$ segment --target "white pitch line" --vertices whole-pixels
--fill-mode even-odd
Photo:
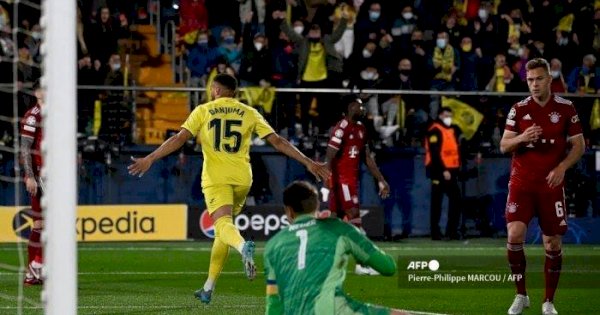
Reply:
[[[78,306],[78,309],[88,309],[95,310],[93,309],[120,310],[124,309],[133,310],[154,310],[169,309],[202,308],[202,305],[195,306],[189,305],[185,306],[169,305],[109,305],[98,305],[96,306],[93,305],[89,306]],[[248,307],[253,308],[263,307],[265,305],[259,304],[244,304],[243,307],[246,308]],[[20,309],[33,309],[31,310],[43,309],[43,306],[24,306]],[[218,308],[237,308],[242,307],[239,305],[219,305]],[[0,309],[11,310],[19,308],[15,306],[0,306]]]
[[[109,271],[104,272],[79,272],[78,275],[140,275],[205,275],[209,273],[205,271],[155,271],[140,271],[142,272],[134,271],[115,271],[113,272]],[[237,275],[238,274],[246,274],[242,271],[222,271],[221,274]],[[0,272],[0,276],[5,275],[16,275],[16,272]],[[262,271],[257,271],[257,273],[262,274]]]
[[[407,312],[412,315],[450,315],[448,314],[442,313],[424,312],[420,311],[406,310],[402,310],[400,311]]]

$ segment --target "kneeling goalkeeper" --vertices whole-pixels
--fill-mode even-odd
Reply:
[[[355,227],[333,218],[317,219],[315,214],[319,207],[318,194],[316,188],[307,182],[295,181],[284,190],[285,211],[291,225],[278,233],[267,243],[264,254],[265,273],[267,284],[267,301],[266,314],[406,314],[399,311],[354,300],[344,293],[342,288],[350,255],[359,263],[370,266],[384,276],[391,276],[395,273],[396,265],[393,258],[381,250]]]

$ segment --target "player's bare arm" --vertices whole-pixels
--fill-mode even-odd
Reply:
[[[380,197],[384,199],[389,197],[390,189],[389,185],[379,170],[368,146],[365,146],[365,162],[369,171],[372,175],[378,182],[379,192]]]
[[[548,185],[552,188],[559,186],[563,181],[566,170],[573,166],[582,157],[585,152],[585,143],[583,135],[581,134],[569,138],[569,143],[571,144],[571,148],[568,154],[563,161],[562,161],[550,172],[546,178]]]
[[[538,140],[542,133],[542,128],[539,126],[534,124],[526,129],[523,133],[519,134],[513,131],[505,130],[502,138],[500,142],[500,149],[502,153],[508,153],[512,152],[518,148],[521,144],[525,143],[534,142]]]
[[[38,185],[33,172],[32,154],[31,149],[35,140],[31,137],[23,136],[21,138],[21,144],[20,148],[21,152],[21,156],[23,163],[25,178],[26,189],[30,194],[35,195],[37,194]]]
[[[331,174],[330,170],[326,167],[325,163],[318,163],[312,160],[306,156],[295,147],[286,140],[275,133],[272,133],[265,137],[265,138],[276,150],[296,160],[301,163],[319,180],[327,180]]]
[[[135,176],[143,176],[155,161],[160,159],[177,150],[183,146],[185,142],[192,138],[193,135],[186,129],[182,128],[180,132],[166,140],[161,146],[145,157],[141,158],[132,158],[133,164],[129,165],[128,168],[129,174]]]

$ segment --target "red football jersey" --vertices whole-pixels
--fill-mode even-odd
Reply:
[[[328,146],[338,150],[336,157],[332,161],[332,173],[339,178],[345,178],[354,179],[358,178],[361,156],[365,148],[366,140],[366,128],[361,122],[351,123],[347,120],[343,119],[336,125],[331,134]]]
[[[39,170],[42,165],[41,149],[42,135],[42,122],[41,107],[37,104],[26,112],[21,123],[21,136],[33,138],[33,144],[31,149],[32,155],[33,168],[34,172]]]
[[[546,178],[550,171],[556,167],[567,155],[568,143],[568,138],[582,134],[582,128],[577,114],[572,102],[553,94],[544,108],[535,102],[531,96],[513,105],[507,117],[505,130],[522,133],[529,127],[535,124],[542,128],[542,134],[537,141],[519,147],[513,154],[510,179],[511,185],[522,185],[526,187],[538,189],[542,187],[547,187]]]

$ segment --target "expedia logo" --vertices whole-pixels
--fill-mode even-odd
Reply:
[[[14,215],[12,225],[15,235],[23,239],[29,239],[30,234],[32,229],[33,229],[34,219],[36,216],[34,212],[30,208],[26,208],[19,211]]]
[[[155,233],[155,218],[150,216],[138,216],[138,211],[127,211],[125,215],[117,218],[105,217],[79,217],[76,221],[77,233],[80,237],[82,241],[86,241],[86,236],[98,233],[107,234],[150,234]]]
[[[240,214],[235,217],[234,222],[240,232],[248,231],[252,231],[260,233],[265,236],[269,236],[280,230],[282,228],[289,225],[286,215],[264,214],[256,213],[250,215]],[[204,235],[210,238],[215,238],[215,232],[213,223],[208,211],[204,210],[200,217],[200,228]]]

